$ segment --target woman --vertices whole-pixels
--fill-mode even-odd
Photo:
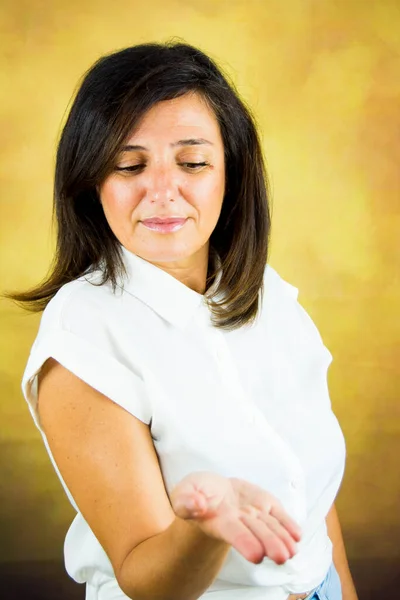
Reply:
[[[345,454],[344,439],[330,404],[325,375],[332,358],[313,323],[297,301],[297,291],[267,264],[270,223],[266,177],[259,140],[251,114],[213,61],[195,47],[179,44],[142,44],[103,57],[87,72],[73,104],[59,142],[55,178],[55,212],[58,226],[57,253],[52,273],[38,289],[12,297],[44,312],[22,381],[24,394],[62,484],[77,513],[65,540],[66,570],[78,582],[86,582],[86,599],[189,600],[212,594],[212,599],[292,600],[305,597],[333,600],[356,599],[333,503],[343,476]]]

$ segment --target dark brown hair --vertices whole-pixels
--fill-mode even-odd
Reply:
[[[216,293],[224,292],[223,302],[210,302],[215,327],[234,329],[253,321],[259,310],[259,293],[263,291],[263,275],[268,256],[270,225],[270,212],[267,177],[254,117],[239,96],[235,88],[212,59],[196,47],[179,42],[139,44],[101,57],[86,73],[76,95],[61,135],[57,150],[54,189],[54,216],[57,227],[56,253],[49,274],[41,284],[26,292],[5,295],[34,312],[40,312],[63,285],[102,265],[103,275],[102,284],[110,281],[114,291],[123,268],[119,242],[108,225],[96,189],[114,169],[117,155],[141,118],[155,103],[176,98],[190,92],[199,93],[215,113],[223,139],[226,169],[225,195],[219,220],[210,238],[210,255],[217,253],[221,261],[222,275]],[[211,260],[206,284],[211,284],[217,274]]]

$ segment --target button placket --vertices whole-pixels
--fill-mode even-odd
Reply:
[[[207,329],[207,335],[211,337],[210,341],[213,354],[223,381],[223,385],[229,394],[229,403],[235,402],[242,418],[249,424],[256,428],[273,443],[286,467],[288,475],[288,484],[292,492],[296,497],[299,518],[305,518],[306,510],[306,504],[304,490],[304,472],[299,460],[285,440],[272,428],[263,412],[246,394],[234,363],[229,346],[221,331],[214,328],[208,322]]]
[[[248,398],[245,392],[232,359],[228,344],[218,330],[215,342],[215,354],[226,386],[235,399],[239,406],[242,414],[244,413],[246,421],[260,429],[269,439],[273,439],[274,443],[287,466],[290,474],[289,484],[294,494],[303,499],[301,508],[301,512],[305,512],[304,481],[304,473],[300,461],[283,438],[271,427],[265,415],[257,405]]]
[[[215,331],[213,341],[215,345],[214,355],[216,359],[223,381],[224,387],[229,393],[229,397],[230,401],[235,400],[242,414],[248,423],[254,425],[257,421],[258,416],[255,410],[255,405],[245,398],[245,393],[241,382],[238,376],[237,370],[233,362],[228,344],[219,331]]]

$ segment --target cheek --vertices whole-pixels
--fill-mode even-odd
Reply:
[[[224,182],[219,179],[207,183],[208,184],[203,191],[202,196],[203,211],[206,211],[210,218],[214,220],[218,218],[221,210],[224,196],[225,187]]]
[[[134,190],[131,190],[129,186],[119,183],[113,182],[109,184],[105,184],[101,191],[101,196],[103,208],[106,215],[107,219],[114,222],[127,216],[137,204],[136,197]]]
[[[210,178],[205,177],[202,181],[197,181],[195,186],[190,187],[190,182],[187,188],[188,194],[193,197],[199,209],[210,214],[219,213],[222,205],[225,189],[225,178],[219,174],[218,176]]]

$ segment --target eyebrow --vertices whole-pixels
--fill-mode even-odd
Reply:
[[[171,147],[189,146],[204,145],[214,145],[213,143],[203,138],[191,138],[187,139],[183,139],[176,142],[170,144]],[[122,148],[121,152],[135,151],[139,150],[146,151],[149,149],[145,147],[140,145],[127,145]]]

